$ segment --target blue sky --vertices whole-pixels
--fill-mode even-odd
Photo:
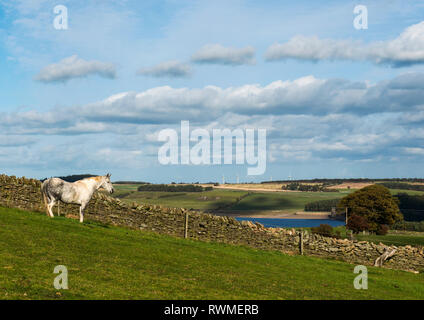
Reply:
[[[0,0],[0,117],[0,165],[4,173],[38,178],[78,173],[113,174],[113,179],[144,180],[155,182],[186,181],[221,181],[224,174],[227,181],[260,181],[274,179],[329,177],[423,177],[424,135],[424,5],[416,1],[223,1],[100,1]],[[164,166],[159,164],[157,134],[161,129],[178,128],[181,120],[189,120],[193,128],[266,128],[268,133],[267,170],[263,176],[247,176],[244,165],[187,166],[183,165]],[[353,27],[354,7],[360,3],[368,8],[368,30],[358,30]],[[65,5],[68,10],[68,30],[56,30],[53,26],[55,5]]]

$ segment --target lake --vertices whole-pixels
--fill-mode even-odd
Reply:
[[[261,224],[265,227],[275,227],[290,228],[313,227],[319,226],[321,224],[327,224],[333,227],[341,226],[345,225],[344,221],[333,220],[327,219],[289,219],[267,218],[239,218],[239,217],[235,220],[241,221],[245,220],[253,222],[257,222]]]

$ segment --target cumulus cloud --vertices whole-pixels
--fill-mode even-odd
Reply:
[[[174,88],[167,86],[154,88],[139,92],[123,92],[87,105],[43,112],[37,111],[2,113],[0,127],[3,141],[14,135],[14,140],[0,145],[1,150],[21,145],[22,154],[31,146],[30,141],[18,137],[37,137],[37,151],[43,146],[47,147],[54,139],[65,148],[70,143],[74,146],[79,144],[89,153],[97,152],[99,157],[113,158],[120,148],[137,152],[142,149],[142,154],[127,153],[129,158],[148,157],[155,159],[158,143],[155,138],[158,131],[164,128],[178,128],[181,120],[190,120],[190,126],[208,129],[219,128],[266,128],[268,133],[269,159],[279,163],[287,163],[295,161],[328,160],[368,161],[372,159],[400,159],[404,157],[416,159],[423,156],[424,132],[413,115],[423,111],[424,89],[413,83],[424,78],[423,74],[409,73],[392,79],[373,84],[339,79],[320,79],[310,76],[288,81],[276,81],[264,86],[252,84],[235,87]],[[43,159],[31,158],[34,163],[43,163]]]
[[[404,149],[406,153],[413,155],[419,155],[424,156],[424,148],[416,147],[407,147]]]
[[[126,124],[130,125],[145,124],[164,124],[177,123],[182,120],[188,120],[200,123],[210,123],[227,114],[231,114],[232,121],[244,122],[248,118],[257,115],[277,116],[282,115],[314,115],[355,114],[360,115],[392,113],[400,113],[399,120],[408,123],[418,120],[412,115],[423,112],[424,90],[414,82],[421,79],[424,83],[424,74],[408,73],[392,79],[373,84],[342,79],[321,79],[310,76],[302,77],[294,80],[276,81],[264,86],[253,84],[223,88],[216,86],[208,86],[201,88],[175,88],[168,86],[157,87],[139,92],[123,92],[84,106],[46,112],[29,111],[16,113],[3,113],[0,125],[4,130],[17,127],[23,132],[40,129],[44,132],[50,130],[65,131],[69,134],[81,132],[101,132],[109,128],[104,124]]]
[[[187,77],[191,75],[191,68],[189,64],[183,63],[176,61],[166,61],[168,62],[163,62],[155,66],[147,68],[142,68],[136,73],[139,75],[151,76],[156,77],[169,77],[176,78]]]
[[[376,64],[386,64],[395,67],[407,66],[424,63],[424,21],[405,29],[398,37],[392,40],[374,42],[367,44],[345,40],[321,39],[317,37],[296,36],[285,43],[277,43],[270,46],[267,50],[265,55],[266,61],[272,61],[290,59],[307,60],[311,61],[332,60],[369,61]]]
[[[235,65],[244,65],[255,64],[255,49],[252,47],[239,48],[225,47],[219,44],[209,44],[204,46],[198,51],[192,55],[192,61],[197,63],[208,64]]]
[[[52,64],[45,67],[35,76],[35,80],[47,83],[58,82],[65,82],[71,79],[85,77],[91,75],[98,75],[102,77],[111,79],[116,78],[116,69],[114,64],[97,61],[87,61],[78,57],[77,55],[73,55],[62,60],[57,63]]]
[[[412,82],[421,77],[424,81],[424,75],[412,73],[400,76],[394,79],[371,84],[367,82],[358,82],[341,79],[321,79],[310,76],[303,77],[290,81],[276,81],[264,86],[252,84],[235,87],[222,88],[215,86],[207,86],[203,88],[173,88],[168,86],[158,87],[140,92],[127,92],[112,96],[102,101],[90,104],[81,109],[78,113],[91,121],[99,121],[137,123],[164,123],[177,122],[182,118],[199,122],[212,121],[223,114],[230,112],[240,115],[248,115],[313,114],[317,115],[337,113],[367,114],[389,112],[412,112],[421,106],[424,99],[424,90],[416,88]]]

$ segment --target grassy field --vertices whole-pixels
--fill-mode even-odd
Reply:
[[[270,192],[252,191],[256,187],[264,187],[261,185],[234,185],[246,188],[252,188],[252,190],[213,189],[213,191],[199,192],[138,192],[136,183],[127,185],[115,185],[115,196],[127,203],[133,202],[160,205],[167,207],[181,207],[189,209],[196,209],[200,210],[225,212],[240,215],[251,215],[252,213],[265,215],[282,214],[288,214],[303,211],[305,204],[319,200],[334,199],[340,199],[350,193],[357,189],[339,189],[339,192]],[[423,195],[424,192],[411,190],[389,189],[393,195],[403,192],[413,195]],[[266,187],[275,188],[274,184]]]
[[[329,193],[321,192],[252,192],[237,190],[215,189],[211,191],[199,192],[137,192],[138,185],[115,185],[116,192],[115,196],[128,203],[134,202],[161,205],[168,207],[177,207],[190,208],[202,210],[213,210],[222,209],[219,211],[237,212],[241,214],[255,212],[277,211],[283,213],[292,213],[303,210],[306,203],[319,200],[341,198],[351,191],[343,192],[331,192]],[[237,200],[243,197],[241,201]]]
[[[238,198],[247,195],[248,192],[243,191],[223,190],[216,190],[201,192],[169,192],[147,191],[137,192],[139,191],[132,191],[129,187],[123,188],[120,187],[116,188],[117,192],[115,196],[120,198],[124,202],[130,203],[134,202],[161,205],[167,207],[180,207],[189,209],[210,210],[215,210],[235,204]]]
[[[353,286],[353,265],[336,261],[300,256],[289,256],[277,252],[261,251],[244,247],[187,240],[149,233],[102,225],[91,222],[83,225],[74,220],[61,217],[52,219],[40,214],[0,208],[0,299],[424,299],[424,275],[369,267],[368,290],[356,290]],[[65,265],[68,269],[70,289],[57,291],[53,286],[54,275],[53,270],[56,265]]]
[[[389,189],[392,195],[396,195],[400,193],[405,193],[409,195],[424,195],[424,191],[409,190],[401,189]]]
[[[390,231],[387,235],[383,236],[375,235],[357,235],[356,237],[358,240],[378,243],[381,242],[388,245],[402,246],[406,245],[417,246],[424,246],[424,233],[414,232],[406,232]]]
[[[401,231],[395,230],[390,230],[387,235],[377,235],[373,234],[369,235],[359,234],[355,235],[355,239],[362,241],[367,241],[377,243],[382,243],[388,245],[403,246],[407,245],[416,246],[424,246],[424,232]],[[340,231],[340,235],[344,238],[347,238],[346,232],[346,228],[344,226],[340,226],[333,229]]]

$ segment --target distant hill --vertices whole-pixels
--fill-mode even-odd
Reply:
[[[118,184],[122,185],[131,184],[131,185],[136,184],[152,184],[148,182],[138,181],[115,181],[117,182],[113,182],[113,184]]]
[[[86,174],[79,174],[77,175],[62,176],[56,177],[68,182],[73,182],[87,178],[94,177],[98,175]],[[49,178],[45,178],[41,180],[42,182],[48,179]]]
[[[424,182],[424,178],[382,178],[378,179],[362,178],[354,178],[338,179],[340,178],[334,179],[324,179],[314,178],[316,179],[311,179],[289,180],[282,180],[266,181],[262,181],[261,184],[289,183],[293,182],[306,183],[321,183],[332,184],[353,183],[377,182],[417,182],[422,183]]]

